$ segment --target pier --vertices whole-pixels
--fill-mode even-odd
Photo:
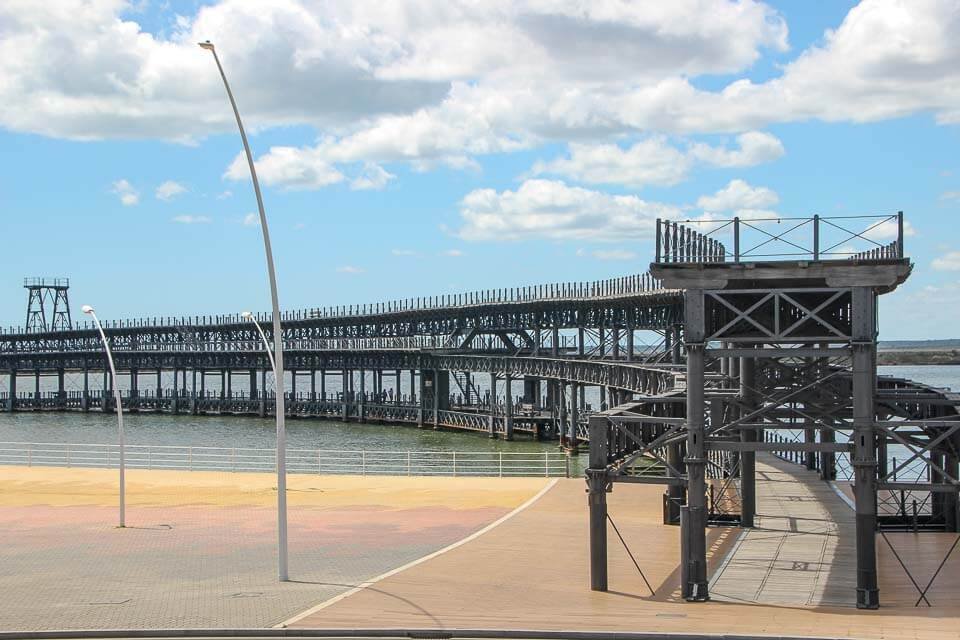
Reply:
[[[282,320],[290,416],[468,430],[504,440],[524,436],[555,439],[569,453],[588,447],[589,579],[576,587],[604,593],[610,589],[611,499],[627,485],[660,485],[656,508],[677,543],[668,579],[685,602],[704,602],[721,596],[758,603],[786,600],[874,609],[884,602],[878,565],[888,533],[954,534],[960,527],[960,395],[916,382],[876,375],[877,299],[905,282],[913,267],[903,248],[903,215],[694,222],[658,221],[654,261],[646,273],[597,282],[559,283],[290,312]],[[269,362],[252,324],[235,315],[147,319],[111,323],[107,329],[124,385],[125,410],[201,414],[270,415],[274,400],[268,387]],[[19,328],[0,335],[0,370],[6,374],[0,400],[6,411],[112,411],[110,380],[97,334],[90,326]],[[741,530],[747,534],[722,568],[711,546]],[[796,478],[797,500],[778,494],[776,476]],[[823,582],[821,566],[829,555],[831,571],[848,576]],[[805,571],[803,585],[781,571],[789,558],[789,571]],[[854,506],[850,513],[836,511],[842,495]],[[847,250],[850,242],[867,245],[863,250]],[[269,334],[269,316],[257,316]],[[83,388],[68,389],[68,377]]]

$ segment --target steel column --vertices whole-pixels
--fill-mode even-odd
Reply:
[[[755,451],[744,450],[740,454],[741,518],[740,526],[749,528],[754,527],[756,504],[756,482]],[[740,401],[744,405],[741,415],[749,414],[757,405],[756,380],[756,360],[752,357],[741,357],[739,366],[740,380]],[[758,442],[758,432],[752,428],[744,428],[739,431],[741,442]]]
[[[853,424],[854,446],[852,465],[854,469],[856,518],[857,563],[857,608],[874,609],[879,607],[879,597],[875,540],[877,520],[876,503],[876,471],[877,467],[874,424],[875,416],[875,359],[876,341],[875,308],[876,296],[873,290],[867,287],[854,287],[852,296],[853,354]]]
[[[705,303],[703,290],[694,290],[685,291],[685,343],[687,355],[686,377],[687,381],[686,411],[687,441],[687,454],[685,461],[688,480],[687,509],[689,517],[681,518],[681,535],[686,543],[686,555],[681,560],[689,574],[682,587],[682,596],[689,601],[705,601],[709,599],[706,558],[706,515],[707,511],[704,390],[705,376],[704,366],[705,360]]]
[[[607,436],[608,426],[606,416],[591,416],[588,423],[590,444],[589,451],[589,467],[586,474],[587,479],[589,515],[590,577],[592,591],[608,591],[607,542],[607,499],[606,495],[609,485],[606,468]]]

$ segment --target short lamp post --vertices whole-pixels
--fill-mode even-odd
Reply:
[[[241,317],[250,321],[251,321],[256,328],[260,336],[270,363],[276,377],[278,374],[276,370],[276,365],[269,342],[261,326],[250,311],[242,311]]]
[[[82,312],[91,316],[99,332],[104,347],[111,372],[118,424],[119,458],[119,527],[125,528],[125,441],[123,421],[123,412],[122,403],[112,351],[102,326],[93,308],[89,305],[82,305]]]

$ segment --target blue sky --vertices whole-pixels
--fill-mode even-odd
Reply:
[[[276,253],[282,307],[298,308],[567,280],[587,280],[643,272],[652,256],[649,222],[660,212],[677,217],[757,213],[788,216],[905,212],[912,232],[905,243],[916,267],[908,285],[883,300],[881,328],[884,339],[958,337],[952,321],[960,307],[957,216],[960,170],[957,153],[960,100],[960,19],[951,3],[689,2],[659,14],[643,3],[611,5],[607,12],[567,6],[524,10],[520,4],[451,15],[453,3],[420,3],[433,11],[427,20],[403,2],[387,17],[362,3],[333,3],[335,18],[313,2],[256,3],[230,0],[200,4],[98,0],[66,10],[69,3],[9,3],[0,14],[0,96],[0,205],[4,210],[0,325],[23,323],[26,276],[70,276],[73,309],[90,302],[104,318],[224,313],[269,307],[259,228],[244,221],[256,208],[228,105],[208,54],[192,45],[200,32],[215,40],[252,133]],[[21,53],[18,37],[36,40],[36,51]],[[342,40],[319,46],[326,28]],[[724,192],[724,211],[707,209]],[[723,30],[685,27],[699,20]],[[729,87],[750,81],[746,96]]]

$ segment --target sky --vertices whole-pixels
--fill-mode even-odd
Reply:
[[[845,2],[688,0],[661,2],[530,0],[525,2],[436,0],[393,2],[288,0],[248,1],[5,0],[0,6],[0,211],[4,249],[0,255],[0,325],[22,325],[26,308],[25,276],[70,277],[72,310],[91,303],[103,319],[225,313],[269,308],[269,292],[253,191],[232,112],[213,60],[196,42],[214,41],[249,131],[274,246],[282,308],[291,309],[643,273],[652,259],[654,220],[876,215],[904,212],[913,273],[905,285],[881,299],[880,336],[886,339],[955,338],[960,303],[960,159],[960,4],[930,0]],[[869,238],[886,243],[890,235],[880,227]]]

